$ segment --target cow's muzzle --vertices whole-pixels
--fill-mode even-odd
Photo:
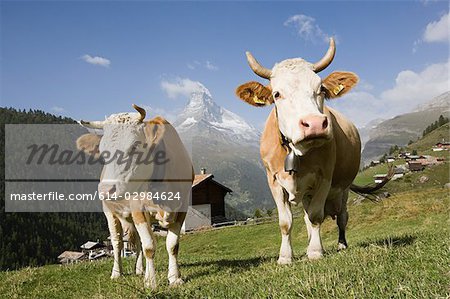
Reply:
[[[304,136],[303,141],[309,140],[327,138],[329,129],[329,121],[327,115],[309,115],[299,120],[299,126],[303,133]]]

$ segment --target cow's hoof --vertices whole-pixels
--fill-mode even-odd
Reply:
[[[292,258],[286,257],[281,257],[281,255],[278,259],[277,263],[280,265],[288,265],[292,264]]]
[[[323,257],[323,253],[320,251],[310,251],[312,252],[307,252],[307,256],[309,260],[317,260],[322,258]]]
[[[174,287],[184,284],[184,281],[180,278],[178,278],[168,284],[171,285],[169,286]]]
[[[117,279],[122,275],[118,272],[113,272],[111,276],[111,278],[112,280]]]
[[[338,243],[338,251],[341,251],[347,249],[347,245],[342,243]]]
[[[144,270],[142,269],[136,269],[136,275],[143,275],[144,274]]]

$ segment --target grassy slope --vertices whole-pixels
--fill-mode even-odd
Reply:
[[[450,274],[447,269],[450,262],[449,241],[450,232],[448,191],[439,187],[420,191],[400,193],[379,204],[368,202],[350,207],[350,218],[348,236],[350,246],[348,251],[336,253],[337,230],[333,221],[327,219],[322,230],[323,240],[327,253],[324,259],[314,262],[306,261],[304,256],[307,239],[302,218],[295,219],[293,242],[296,259],[292,266],[277,266],[276,261],[280,239],[279,230],[275,223],[253,226],[229,228],[182,237],[180,258],[182,273],[187,283],[179,288],[169,288],[165,279],[167,262],[162,240],[158,241],[157,264],[159,288],[156,292],[143,290],[142,278],[132,275],[131,259],[127,259],[125,266],[126,275],[113,283],[109,278],[112,262],[108,260],[65,266],[54,265],[0,273],[0,296],[7,298],[39,297],[52,298],[78,298],[83,297],[104,298],[181,297],[265,297],[272,296],[278,298],[301,297],[313,297],[320,298],[331,296],[342,298],[355,297],[410,297],[429,298],[449,295]]]
[[[304,257],[307,240],[303,220],[298,218],[294,220],[293,246],[296,257],[293,266],[278,266],[276,262],[280,241],[279,229],[276,223],[230,228],[182,236],[180,258],[182,274],[187,284],[177,288],[169,288],[165,279],[167,262],[163,239],[159,239],[156,262],[158,274],[159,289],[153,292],[143,288],[142,278],[132,275],[132,258],[125,260],[126,275],[117,281],[110,281],[109,276],[112,266],[112,260],[84,263],[68,266],[54,265],[8,272],[0,272],[0,297],[9,298],[78,298],[82,297],[105,298],[184,297],[196,298],[205,297],[253,297],[296,298],[300,297],[375,298],[429,298],[450,296],[450,273],[448,267],[450,263],[450,200],[448,190],[442,188],[443,184],[449,181],[449,162],[387,184],[386,188],[393,196],[378,204],[367,202],[349,206],[350,217],[348,234],[349,250],[340,253],[336,252],[337,230],[333,220],[328,219],[322,227],[323,242],[327,251],[324,259],[314,262],[307,261]],[[425,151],[440,134],[447,134],[444,127],[410,147]],[[372,179],[372,172],[384,172],[381,165],[360,174],[358,184]],[[418,177],[425,174],[431,179],[423,184],[418,184]],[[448,161],[448,152],[441,153],[446,155]]]

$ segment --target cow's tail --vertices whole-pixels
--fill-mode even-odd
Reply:
[[[392,163],[390,166],[389,164],[388,172],[385,178],[380,183],[370,184],[362,186],[360,186],[353,184],[350,186],[350,190],[356,193],[357,194],[369,199],[372,201],[379,201],[380,197],[374,193],[384,186],[391,180],[395,173],[395,169]]]

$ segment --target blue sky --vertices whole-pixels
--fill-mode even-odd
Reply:
[[[39,109],[79,119],[101,119],[112,113],[130,111],[132,103],[152,107],[153,113],[162,113],[171,117],[185,105],[190,87],[185,82],[199,81],[209,89],[218,104],[244,117],[256,127],[261,128],[269,109],[255,109],[235,98],[234,91],[238,85],[251,80],[263,80],[256,77],[246,64],[245,51],[250,50],[261,63],[268,67],[286,58],[301,57],[313,62],[321,58],[328,46],[324,39],[334,35],[338,41],[336,58],[330,67],[320,75],[325,76],[334,70],[346,70],[355,72],[361,77],[361,83],[354,92],[331,103],[359,125],[378,117],[385,118],[413,109],[417,105],[449,89],[449,30],[447,1],[388,1],[278,2],[86,2],[1,2],[1,106]]]

